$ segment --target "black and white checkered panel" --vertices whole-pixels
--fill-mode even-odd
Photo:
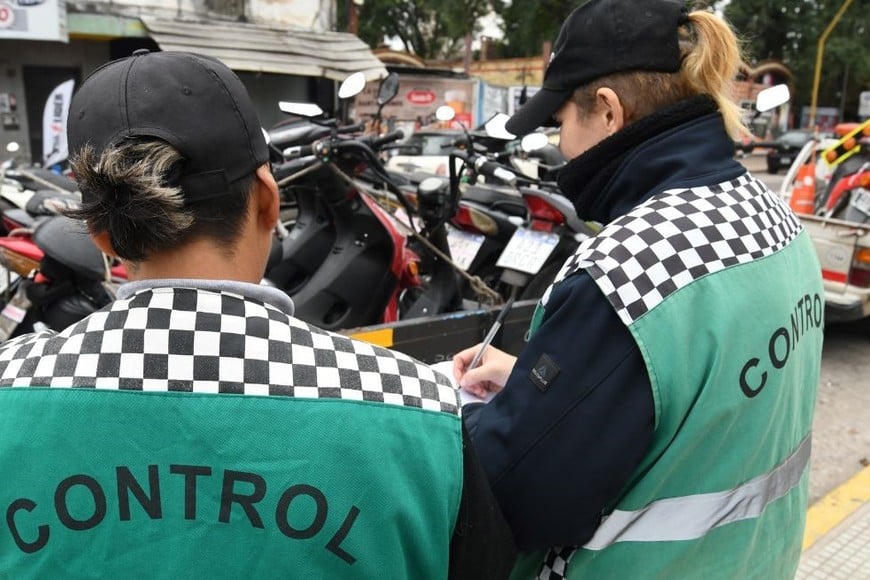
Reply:
[[[706,275],[734,265],[746,263],[773,254],[788,245],[801,231],[800,221],[777,195],[756,179],[745,175],[735,180],[709,187],[667,191],[654,197],[608,225],[596,236],[583,242],[555,279],[559,281],[581,269],[586,269],[596,281],[625,324],[629,324],[653,308],[673,292]],[[549,290],[543,300],[549,298]]]
[[[310,326],[269,305],[229,293],[163,288],[140,293],[127,300],[120,300],[56,335],[43,333],[9,341],[0,347],[0,386],[93,387],[97,388],[327,398],[380,402],[455,414],[459,413],[457,393],[447,378],[405,355]]]
[[[577,551],[577,547],[573,546],[559,547],[550,549],[547,553],[535,579],[538,580],[561,580],[566,578],[568,565],[571,559]]]

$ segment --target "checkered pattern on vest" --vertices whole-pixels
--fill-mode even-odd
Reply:
[[[609,224],[596,236],[584,241],[555,278],[554,284],[580,270],[589,272],[625,324],[629,325],[677,290],[706,275],[737,264],[746,263],[772,254],[785,247],[798,235],[802,227],[798,219],[780,198],[759,181],[746,174],[734,180],[713,186],[671,190],[660,193]],[[545,306],[549,296],[552,285],[541,300]]]
[[[58,334],[42,332],[13,339],[0,346],[0,387],[71,387],[284,396],[372,401],[455,414],[459,413],[457,394],[446,378],[406,355],[315,328],[270,305],[232,293],[180,288],[160,288],[141,292],[127,300],[118,300]]]
[[[548,551],[540,568],[536,576],[536,580],[562,580],[566,578],[568,565],[571,559],[577,551],[577,547],[572,546],[552,548]]]

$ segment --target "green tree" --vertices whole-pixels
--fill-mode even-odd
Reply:
[[[571,10],[587,0],[513,0],[504,9],[501,14],[504,24],[504,38],[499,47],[499,55],[505,57],[527,57],[541,55],[544,42],[554,42],[565,19]]]
[[[824,1],[816,0],[731,0],[723,12],[743,40],[750,64],[755,65],[768,60],[779,60],[794,72],[792,104],[799,110],[801,106],[810,105],[815,71],[818,40],[843,4],[843,0]],[[817,105],[841,108],[845,120],[856,118],[859,91],[870,89],[870,0],[853,0],[847,11],[829,36],[824,48]]]
[[[447,58],[461,54],[464,49],[466,36],[479,30],[478,19],[492,11],[502,10],[502,0],[366,0],[359,12],[359,36],[371,46],[378,46],[387,38],[398,38],[406,50],[426,59]]]

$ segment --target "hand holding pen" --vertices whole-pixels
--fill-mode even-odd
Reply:
[[[463,389],[481,398],[486,398],[502,389],[516,361],[516,357],[510,355],[491,345],[492,341],[496,336],[513,304],[514,300],[512,296],[504,306],[481,344],[466,349],[454,356],[453,370],[455,379]]]

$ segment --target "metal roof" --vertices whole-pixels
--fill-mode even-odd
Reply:
[[[316,32],[306,29],[300,29],[215,20],[180,20],[141,15],[141,19],[150,35],[162,50],[175,50],[196,52],[217,58],[233,70],[329,78],[338,81],[344,80],[349,74],[360,71],[365,73],[367,81],[385,77],[388,73],[382,62],[376,58],[369,47],[355,35],[333,31]]]

